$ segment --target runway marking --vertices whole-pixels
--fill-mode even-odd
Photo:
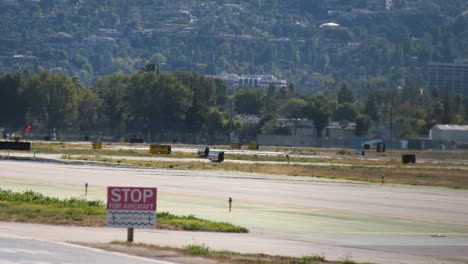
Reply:
[[[4,253],[19,254],[39,255],[47,255],[52,256],[55,255],[48,251],[38,250],[27,250],[19,248],[0,248],[0,253]]]
[[[52,262],[36,261],[22,261],[18,262],[16,261],[14,262],[6,260],[0,260],[0,264],[52,264]],[[63,263],[66,264],[68,263]]]

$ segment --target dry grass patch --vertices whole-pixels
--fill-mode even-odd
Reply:
[[[275,256],[264,254],[244,254],[227,251],[221,251],[213,250],[204,245],[188,245],[183,248],[161,247],[161,246],[136,243],[131,243],[115,241],[109,244],[95,243],[80,244],[83,245],[93,247],[109,251],[119,252],[148,258],[185,264],[204,264],[209,263],[216,264],[220,263],[237,264],[319,264],[331,263],[333,264],[344,263],[356,263],[348,258],[337,261],[327,261],[323,255],[317,255],[298,257]]]
[[[381,183],[381,176],[384,175],[386,183],[391,183],[446,187],[464,189],[468,189],[468,170],[464,169],[452,169],[441,166],[437,167],[425,168],[425,166],[417,164],[414,166],[404,166],[394,161],[389,161],[387,164],[380,166],[373,164],[372,166],[362,165],[355,165],[339,166],[341,163],[326,165],[314,165],[313,163],[306,165],[266,164],[261,164],[219,163],[182,162],[148,161],[143,161],[106,158],[82,156],[84,157],[73,157],[75,159],[140,166],[168,169],[218,170],[250,172],[277,175],[304,176],[371,182],[376,183]]]

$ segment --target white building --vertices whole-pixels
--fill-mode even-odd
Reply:
[[[444,125],[438,124],[440,125],[435,125],[430,129],[429,136],[431,140],[436,141],[434,140],[443,141],[453,141],[457,143],[464,142],[468,142],[468,125]]]
[[[264,88],[264,89],[268,88],[270,84],[274,84],[277,88],[280,87],[286,87],[287,83],[286,80],[280,79],[272,75],[240,75],[234,74],[222,73],[221,75],[213,76],[209,77],[220,79],[225,81],[228,86],[233,87],[242,86],[257,87]]]

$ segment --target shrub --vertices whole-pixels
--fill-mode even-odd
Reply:
[[[187,254],[201,256],[207,256],[209,253],[209,247],[205,246],[204,244],[202,245],[193,245],[193,244],[185,247],[184,250]]]

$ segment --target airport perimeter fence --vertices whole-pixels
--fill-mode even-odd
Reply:
[[[186,144],[203,144],[208,145],[223,144],[225,145],[230,143],[229,137],[226,135],[209,135],[205,133],[160,133],[156,134],[132,133],[121,134],[117,133],[107,133],[99,131],[89,131],[85,133],[81,132],[69,131],[64,132],[56,131],[39,131],[35,130],[25,135],[23,133],[13,132],[5,133],[5,137],[2,135],[1,141],[12,141],[16,140],[25,141],[35,140],[33,141],[68,142],[92,142],[97,141],[108,142],[141,143],[151,143]]]

